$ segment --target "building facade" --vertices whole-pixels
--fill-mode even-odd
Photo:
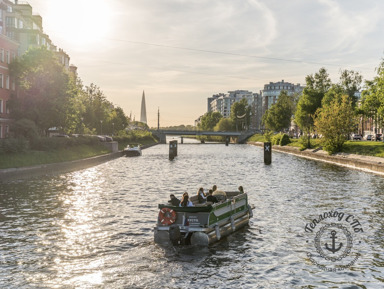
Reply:
[[[12,9],[8,7],[12,7],[13,3],[9,1],[0,1],[0,138],[6,138],[9,134],[11,121],[10,117],[9,102],[11,94],[16,89],[15,85],[15,81],[10,77],[9,70],[9,66],[10,62],[18,55],[19,43],[6,36],[8,32],[6,22],[8,11]]]
[[[0,138],[6,138],[9,134],[9,129],[11,121],[9,109],[7,105],[12,93],[17,93],[17,88],[14,81],[9,76],[8,64],[15,58],[23,55],[29,48],[45,47],[56,55],[58,62],[70,72],[76,75],[77,71],[77,67],[70,64],[70,58],[64,50],[58,48],[53,44],[48,35],[43,32],[42,19],[41,15],[34,15],[32,9],[31,5],[26,2],[20,2],[16,0],[12,2],[8,0],[0,0]]]
[[[287,82],[283,80],[279,82],[271,82],[268,84],[264,84],[264,88],[261,92],[262,98],[262,114],[264,114],[266,110],[268,110],[277,100],[279,96],[282,91],[286,91],[290,96],[296,94],[300,95],[303,91],[304,87],[299,84],[295,84]]]

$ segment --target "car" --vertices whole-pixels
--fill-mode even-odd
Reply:
[[[362,140],[362,136],[358,134],[354,134],[352,138],[354,140]]]
[[[382,139],[382,134],[380,133],[375,135],[377,136],[375,137],[376,141],[381,141]]]
[[[368,141],[373,141],[374,139],[373,135],[368,135],[364,138]]]

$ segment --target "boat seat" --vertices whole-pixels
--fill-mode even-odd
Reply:
[[[196,206],[198,204],[199,204],[198,200],[198,196],[196,195],[194,195],[188,199]]]
[[[241,193],[238,191],[234,191],[230,192],[226,192],[226,193],[227,198],[231,198],[230,199],[234,197],[239,195]]]

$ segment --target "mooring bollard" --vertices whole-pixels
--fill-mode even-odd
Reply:
[[[266,165],[270,165],[272,161],[272,147],[271,142],[264,142],[264,162]]]
[[[230,137],[228,136],[227,136],[225,142],[225,144],[227,147],[230,141]]]
[[[172,160],[177,156],[177,140],[174,140],[169,142],[169,159]]]

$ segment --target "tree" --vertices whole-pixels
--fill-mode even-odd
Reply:
[[[249,124],[250,124],[250,120],[251,106],[248,105],[247,99],[244,98],[239,101],[232,104],[231,109],[230,118],[235,125],[237,131],[240,127],[240,130],[247,129]]]
[[[317,109],[321,107],[323,97],[327,91],[328,91],[332,84],[328,74],[325,68],[321,68],[314,76],[309,74],[306,78],[306,85],[301,96],[298,101],[297,108],[295,114],[295,121],[302,131],[307,134],[308,138],[308,142],[307,146],[310,147],[310,134],[313,130],[314,126],[314,116]]]
[[[208,112],[202,116],[201,121],[200,127],[202,130],[209,131],[213,131],[215,127],[222,117],[222,115],[218,112]]]
[[[215,131],[232,131],[234,126],[233,121],[231,119],[227,118],[221,118],[220,120],[214,128]]]
[[[345,94],[340,97],[341,101],[340,103],[336,97],[330,104],[325,105],[316,112],[315,125],[317,132],[323,136],[324,149],[330,154],[341,151],[344,143],[351,132],[353,132],[356,126],[357,122],[356,116],[353,107],[353,103],[348,95]]]
[[[282,131],[287,128],[289,128],[291,122],[291,118],[293,114],[294,102],[293,97],[289,96],[286,91],[282,91],[279,96],[277,102],[270,107],[263,116],[263,122],[266,127],[271,130],[277,132]]]
[[[50,127],[64,127],[66,123],[67,112],[72,95],[69,93],[70,89],[70,76],[58,62],[56,58],[52,52],[43,47],[29,50],[21,58],[14,61],[9,65],[10,72],[10,76],[15,79],[18,86],[18,91],[17,95],[12,95],[10,105],[12,117],[16,120],[24,118],[33,121],[37,126],[42,134],[47,132]]]
[[[365,85],[366,89],[362,93],[362,103],[361,108],[365,116],[371,117],[375,119],[377,123],[382,121],[384,117],[384,58],[377,69],[377,76],[372,80],[366,81]]]
[[[333,99],[338,98],[339,103],[341,100],[341,96],[346,95],[352,100],[352,105],[355,109],[357,102],[357,97],[354,95],[361,89],[362,77],[358,72],[346,70],[341,71],[339,83],[333,84],[329,90],[326,93],[322,101],[322,105],[326,104],[330,104]]]

